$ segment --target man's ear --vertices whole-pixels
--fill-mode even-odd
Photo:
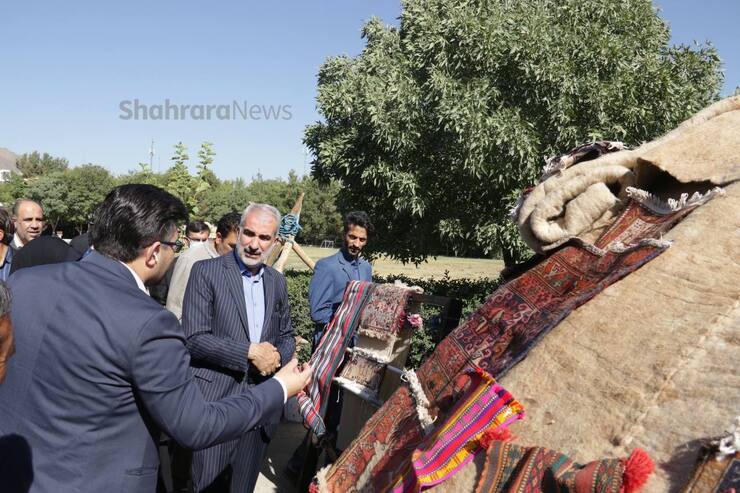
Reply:
[[[220,232],[216,232],[215,238],[214,241],[215,244],[222,244],[220,243],[224,240],[223,239]]]
[[[145,249],[145,263],[148,267],[152,268],[156,266],[158,262],[161,248],[161,244],[158,240],[151,245]]]

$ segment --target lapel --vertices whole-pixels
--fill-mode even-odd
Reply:
[[[247,316],[243,284],[240,270],[233,253],[223,256],[223,263],[224,273],[227,287],[233,298],[240,319],[242,324],[242,328],[249,339],[249,334]]]
[[[271,329],[272,314],[275,313],[275,277],[276,273],[267,266],[264,266],[263,275],[263,285],[265,296],[265,315],[262,332],[264,339]]]

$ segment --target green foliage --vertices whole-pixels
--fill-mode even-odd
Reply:
[[[420,286],[429,294],[462,299],[463,304],[463,319],[475,311],[501,283],[501,279],[452,279],[447,275],[440,279],[415,279],[404,276],[392,275],[388,276],[375,276],[373,281],[381,283],[391,283],[398,279],[408,285]],[[296,271],[290,270],[285,273],[287,281],[292,323],[297,335],[310,342],[315,328],[310,316],[310,310],[308,302],[308,287],[313,273],[306,271]],[[431,353],[442,338],[438,307],[422,305],[421,314],[424,320],[424,326],[414,332],[407,367],[418,368],[427,356]],[[310,359],[310,346],[303,350],[299,356],[302,362]]]
[[[63,171],[68,168],[68,161],[64,158],[56,158],[47,153],[40,154],[37,150],[32,152],[24,154],[18,157],[16,164],[19,170],[26,179],[51,173]]]
[[[68,208],[64,217],[65,221],[74,225],[78,234],[86,231],[88,223],[92,221],[94,211],[113,187],[116,182],[107,169],[97,165],[86,164],[70,169],[66,174],[66,179],[68,190]]]
[[[19,198],[26,197],[28,186],[22,175],[15,173],[11,173],[11,174],[7,181],[0,184],[0,202],[9,210],[11,209],[15,201]]]
[[[165,172],[164,179],[165,189],[172,194],[181,199],[188,209],[189,213],[197,215],[198,211],[196,199],[196,188],[195,181],[190,174],[187,164],[189,157],[187,153],[187,148],[181,141],[173,147],[175,147],[175,153],[171,160],[174,164]]]
[[[362,31],[367,45],[359,57],[332,57],[319,69],[317,105],[324,120],[306,128],[304,140],[314,155],[313,175],[321,181],[341,181],[337,203],[340,210],[366,209],[379,229],[369,248],[402,260],[415,261],[451,250],[457,254],[501,254],[509,264],[527,253],[506,215],[522,188],[535,182],[544,157],[559,154],[589,139],[608,138],[638,144],[666,132],[717,97],[722,81],[719,58],[713,46],[669,47],[669,30],[649,0],[525,0],[510,2],[487,0],[404,0],[399,29],[384,27],[377,18],[368,22]]]
[[[52,231],[56,231],[58,223],[65,217],[68,212],[71,201],[69,185],[64,171],[57,171],[39,176],[29,184],[26,193],[26,197],[40,202],[43,206],[45,218]]]

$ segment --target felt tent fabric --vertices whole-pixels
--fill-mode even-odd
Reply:
[[[578,244],[565,246],[526,273],[501,287],[464,323],[443,340],[418,372],[419,381],[431,406],[443,412],[452,405],[451,382],[470,365],[478,365],[498,379],[525,357],[531,348],[553,327],[574,308],[586,302],[607,286],[633,271],[665,250],[667,245],[652,240],[664,233],[694,208],[689,207],[664,215],[655,213],[637,202],[633,202],[596,244],[597,252]],[[384,489],[389,478],[399,474],[424,436],[416,409],[417,404],[411,392],[403,385],[378,411],[324,477],[325,491],[353,491],[367,488],[375,492]]]
[[[740,375],[737,363],[740,359],[740,262],[740,182],[725,185],[725,195],[703,205],[662,237],[672,243],[671,249],[571,313],[522,362],[499,380],[528,408],[528,419],[516,431],[530,442],[558,450],[576,450],[575,459],[582,461],[594,456],[623,455],[629,447],[643,447],[658,465],[645,490],[679,492],[688,480],[701,446],[700,437],[720,435],[740,403]],[[723,143],[707,136],[705,150],[720,149]],[[571,411],[575,407],[580,410],[579,420],[572,420]]]
[[[578,237],[587,242],[592,242],[600,233],[599,227],[611,222],[626,203],[626,189],[631,186],[657,193],[660,181],[665,179],[661,172],[668,174],[673,181],[690,185],[691,191],[706,191],[712,186],[740,179],[740,165],[735,157],[740,149],[740,95],[717,102],[699,113],[659,139],[645,144],[636,149],[604,154],[596,159],[574,164],[551,175],[546,173],[543,181],[535,186],[524,198],[514,213],[522,239],[536,252],[541,253],[551,250],[571,238]],[[698,186],[699,182],[707,182],[704,187]]]

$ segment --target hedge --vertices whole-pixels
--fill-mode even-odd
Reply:
[[[390,283],[399,280],[409,285],[421,286],[427,294],[461,299],[463,303],[463,319],[475,310],[501,283],[501,278],[463,279],[452,279],[447,275],[440,279],[416,279],[401,275],[391,275],[387,276],[375,276],[374,281],[380,283]],[[308,299],[308,288],[312,275],[310,271],[288,270],[285,274],[287,280],[292,321],[297,335],[310,342],[314,326],[310,318]],[[424,320],[424,328],[415,331],[408,363],[408,367],[417,368],[426,357],[433,351],[440,339],[439,328],[439,308],[432,306],[422,306],[421,313]],[[301,361],[306,361],[310,356],[310,346],[305,346],[299,355]]]

